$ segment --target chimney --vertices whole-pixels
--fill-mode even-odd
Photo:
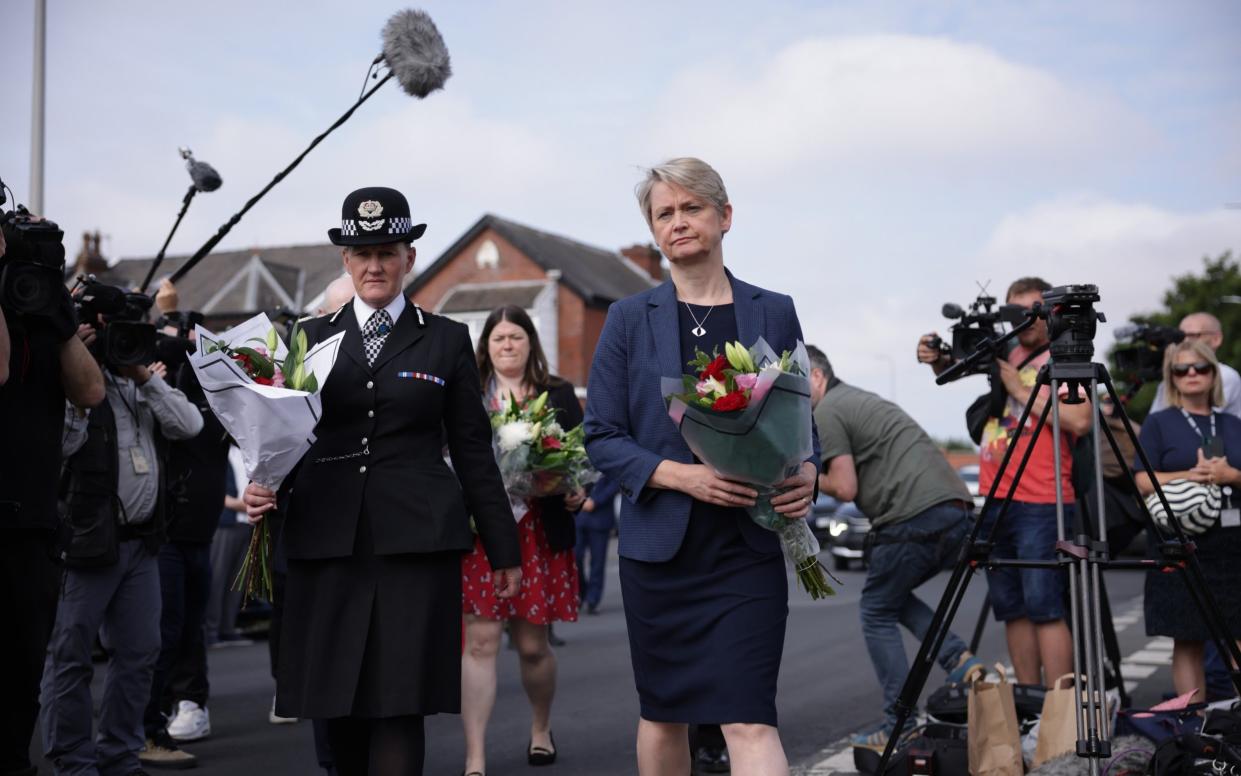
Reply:
[[[83,245],[75,260],[73,274],[99,274],[107,271],[108,265],[101,251],[101,235],[99,231],[83,233]]]
[[[650,244],[636,244],[621,249],[620,253],[631,261],[657,282],[663,282],[664,278],[662,266],[662,256],[655,246]]]

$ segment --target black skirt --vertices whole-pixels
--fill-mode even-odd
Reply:
[[[346,717],[378,718],[460,712],[461,618],[461,554],[456,552],[375,556],[369,523],[365,512],[359,521],[354,555],[342,559],[290,560],[277,672],[276,710],[281,716],[320,719]]]
[[[1190,536],[1197,546],[1196,554],[1208,588],[1233,638],[1241,638],[1241,556],[1241,528],[1223,528],[1217,525],[1197,537]],[[1195,641],[1208,641],[1211,635],[1189,591],[1183,572],[1164,573],[1159,571],[1148,571],[1145,582],[1144,613],[1148,635]],[[1148,533],[1149,546],[1155,547],[1156,540],[1153,533]]]
[[[788,585],[782,554],[755,552],[742,535],[737,521],[750,519],[743,511],[695,502],[682,546],[672,560],[660,564],[621,558],[620,575],[635,681],[640,698],[641,716],[649,721],[711,724],[746,723],[777,724],[776,689],[788,615]]]

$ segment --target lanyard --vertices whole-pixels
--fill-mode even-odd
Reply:
[[[131,406],[125,395],[124,386],[115,380],[110,373],[106,373],[108,378],[125,408],[134,420],[135,428],[135,438],[137,439],[141,429],[141,423],[137,408],[138,404],[137,387],[132,382],[134,393],[134,405]]]
[[[1193,419],[1190,414],[1182,407],[1180,409],[1183,416],[1194,431],[1207,444],[1217,436],[1215,412],[1212,410],[1210,417],[1210,437],[1204,437],[1200,427]]]

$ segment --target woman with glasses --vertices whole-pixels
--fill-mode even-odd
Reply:
[[[1183,480],[1220,486],[1224,497],[1220,521],[1194,538],[1203,575],[1231,634],[1241,634],[1241,524],[1236,507],[1241,506],[1241,419],[1218,409],[1224,400],[1219,365],[1213,350],[1204,342],[1188,340],[1171,346],[1165,351],[1163,387],[1167,408],[1148,415],[1139,439],[1161,486]],[[1177,575],[1155,570],[1147,572],[1144,607],[1148,635],[1170,636],[1174,641],[1172,673],[1176,693],[1203,692],[1195,701],[1205,701],[1204,644],[1211,636],[1185,582]],[[1134,462],[1139,490],[1144,497],[1155,491],[1149,476],[1141,470],[1140,460]]]

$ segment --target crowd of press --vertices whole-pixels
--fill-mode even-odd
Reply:
[[[269,634],[273,725],[313,718],[318,759],[329,774],[421,774],[423,715],[460,711],[464,733],[463,773],[486,774],[486,729],[496,695],[496,665],[506,633],[518,655],[531,718],[528,762],[536,767],[556,760],[551,714],[557,674],[552,623],[599,612],[610,538],[619,531],[622,590],[641,709],[636,766],[644,774],[701,772],[788,773],[774,712],[789,593],[784,563],[772,537],[743,516],[756,494],[697,465],[664,411],[658,378],[696,349],[764,336],[778,349],[803,338],[790,297],[746,284],[724,269],[722,244],[734,214],[718,174],[698,160],[680,159],[653,168],[638,189],[641,212],[671,270],[665,284],[612,306],[598,345],[584,409],[572,385],[551,373],[531,317],[517,306],[494,310],[474,344],[460,325],[415,308],[401,293],[421,231],[400,193],[375,187],[350,194],[331,240],[342,247],[343,270],[305,326],[313,342],[343,330],[345,348],[326,387],[316,445],[278,493],[247,483],[238,454],[186,361],[197,314],[180,308],[175,286],[165,280],[151,297],[86,281],[66,289],[59,230],[27,213],[7,213],[0,245],[0,521],[0,619],[9,625],[0,660],[0,774],[33,774],[31,736],[58,774],[132,774],[196,764],[182,745],[211,735],[207,650],[248,641],[236,629],[242,596],[232,587],[255,521],[270,519],[277,540]],[[955,562],[975,520],[992,526],[1000,505],[976,511],[972,495],[928,434],[896,404],[846,382],[820,348],[808,346],[817,455],[787,482],[777,509],[791,519],[803,519],[818,492],[855,503],[871,522],[859,619],[883,699],[883,721],[854,735],[853,745],[880,750],[888,743],[908,662],[899,626],[924,639],[934,614],[914,590]],[[1102,488],[1110,551],[1118,552],[1146,531],[1142,500],[1155,489],[1128,447],[1120,458],[1105,449],[1101,482],[1081,462],[1094,411],[1114,425],[1111,399],[1040,393],[1033,412],[1059,401],[1060,438],[1016,424],[1051,353],[1046,321],[1037,321],[986,366],[994,389],[972,415],[981,490],[1009,491],[1016,466],[998,472],[1006,449],[1034,447],[993,541],[997,557],[1054,561],[1058,489],[1068,533],[1081,533]],[[1162,380],[1139,437],[1160,484],[1187,481],[1219,486],[1225,500],[1218,523],[1196,537],[1198,559],[1232,634],[1241,634],[1241,531],[1231,493],[1241,486],[1241,375],[1215,356],[1225,334],[1212,314],[1188,315],[1157,357]],[[511,504],[495,471],[486,413],[512,397],[523,401],[546,391],[566,428],[585,423],[587,450],[603,477],[588,490]],[[987,571],[988,594],[1018,682],[1046,685],[1074,671],[1064,572],[1011,566]],[[1146,632],[1173,638],[1173,689],[1205,695],[1222,663],[1179,575],[1151,571],[1145,589]],[[964,682],[987,669],[961,638],[948,633],[936,658],[950,682]],[[1034,276],[1013,281],[1004,300],[1017,313],[1034,309],[1052,286]],[[917,342],[917,359],[939,375],[962,356],[930,333]],[[91,697],[92,664],[101,650],[108,663],[102,698]]]

